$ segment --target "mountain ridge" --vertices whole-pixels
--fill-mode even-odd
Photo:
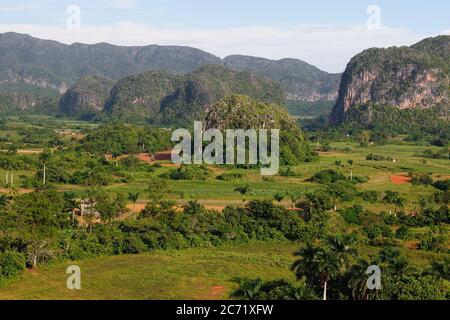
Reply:
[[[0,95],[5,94],[21,95],[37,86],[52,95],[62,95],[82,78],[93,75],[118,80],[124,77],[150,70],[158,70],[167,71],[174,74],[188,74],[206,65],[226,65],[231,58],[222,59],[208,52],[195,48],[184,46],[162,46],[158,45],[138,46],[120,46],[109,44],[104,42],[95,44],[74,43],[69,45],[52,40],[39,39],[25,34],[9,32],[0,34]],[[321,86],[316,80],[329,74],[300,60],[286,58],[278,61],[266,59],[276,66],[288,63],[295,65],[294,70],[305,74],[298,76],[300,80],[313,86]],[[316,94],[310,87],[299,84],[293,85],[288,81],[280,81],[287,94],[293,98],[307,101],[324,98],[319,94],[321,89],[317,87]],[[272,80],[280,80],[284,71],[280,66],[279,72],[258,72],[263,76]],[[239,71],[259,71],[250,65]],[[26,109],[26,105],[22,105],[21,109]],[[333,94],[325,97],[333,98]],[[233,68],[239,70],[239,65]],[[273,73],[278,76],[272,78]],[[291,74],[285,75],[288,79]]]

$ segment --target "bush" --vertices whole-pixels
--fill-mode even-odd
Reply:
[[[173,180],[204,180],[208,177],[210,173],[209,170],[206,166],[202,165],[198,166],[192,165],[182,165],[181,167],[175,170],[170,171],[168,175],[169,178]],[[163,174],[162,177],[164,178],[168,176]]]
[[[413,175],[411,179],[411,183],[414,185],[432,185],[433,183],[433,179],[430,175],[426,174],[421,174],[423,175]]]
[[[288,166],[280,169],[279,174],[280,176],[285,177],[296,177],[299,175],[291,168],[293,167]]]
[[[123,242],[122,252],[125,254],[138,254],[142,252],[144,252],[148,249],[146,245],[139,236],[140,235],[129,233],[125,238]]]
[[[218,180],[225,181],[230,181],[238,179],[240,179],[244,176],[240,173],[237,173],[231,172],[229,173],[224,173],[216,177]]]
[[[410,229],[406,226],[399,226],[401,227],[397,229],[396,234],[396,238],[404,240],[408,239],[410,235]]]
[[[390,156],[386,157],[382,155],[370,154],[369,153],[366,157],[366,160],[377,161],[392,161],[395,160],[391,157]]]
[[[446,179],[448,180],[440,180],[433,183],[433,186],[438,189],[442,191],[448,191],[450,188],[450,179]]]
[[[419,250],[429,251],[440,252],[446,252],[445,239],[441,236],[427,235],[426,238],[422,239],[418,246]]]
[[[20,274],[25,270],[26,266],[26,260],[25,256],[21,253],[13,251],[6,251],[0,254],[0,285],[2,280],[6,280],[14,278]]]
[[[397,277],[387,276],[383,282],[383,289],[381,292],[381,299],[386,300],[446,300],[446,290],[441,280],[433,276],[428,275],[414,274],[409,273],[400,275]]]
[[[380,192],[376,191],[365,191],[360,193],[361,197],[364,201],[366,201],[371,203],[375,203],[378,202],[382,200],[382,195]]]
[[[231,297],[238,298],[245,300],[316,300],[317,298],[312,290],[302,283],[300,285],[296,284],[292,284],[283,279],[268,282],[264,282],[259,278],[257,279],[241,279],[237,290],[232,293]]]
[[[329,184],[334,183],[338,181],[346,180],[346,177],[341,173],[335,171],[331,169],[327,169],[329,170],[323,170],[315,174],[310,180],[317,183],[324,184]]]
[[[361,223],[360,216],[364,211],[363,207],[359,205],[354,205],[353,207],[347,208],[341,211],[341,213],[345,221],[349,224],[353,224],[360,225]]]

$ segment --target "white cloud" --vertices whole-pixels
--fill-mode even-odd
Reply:
[[[120,8],[133,8],[137,5],[137,1],[135,0],[111,0],[107,3],[111,3],[114,6]]]
[[[38,3],[31,3],[33,4],[29,4],[9,5],[0,5],[0,12],[10,13],[17,12],[22,12],[28,10],[34,9],[39,7],[40,4]]]
[[[156,28],[152,26],[126,22],[108,26],[82,27],[81,30],[71,31],[63,26],[17,25],[0,25],[0,32],[12,31],[29,34],[36,37],[55,40],[69,44],[75,42],[91,43],[106,42],[119,45],[146,45],[150,44],[173,45],[183,45],[196,47],[222,57],[232,54],[239,54],[259,56],[274,59],[279,59],[287,57],[301,59],[329,72],[342,72],[351,57],[365,49],[372,47],[378,47],[410,45],[430,35],[415,34],[403,29],[383,27],[379,30],[370,30],[364,26],[304,25],[287,29],[269,26],[260,26],[214,29]]]

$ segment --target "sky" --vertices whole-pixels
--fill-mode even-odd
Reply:
[[[232,54],[251,55],[273,59],[290,58],[300,59],[329,72],[342,72],[351,57],[367,48],[410,45],[424,38],[441,34],[450,34],[450,0],[341,0],[228,0],[224,1],[208,0],[38,0],[31,1],[15,0],[0,0],[0,33],[12,31],[70,44],[75,42],[90,43],[106,42],[119,45],[147,45],[151,44],[192,46],[222,57]]]

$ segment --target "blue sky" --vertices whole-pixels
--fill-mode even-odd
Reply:
[[[167,44],[195,46],[222,57],[234,53],[256,55],[276,59],[284,57],[299,58],[331,72],[342,71],[351,56],[366,48],[374,46],[409,45],[425,37],[446,33],[450,33],[450,0],[411,1],[399,0],[349,0],[343,1],[321,0],[306,1],[296,0],[229,0],[225,1],[203,0],[69,0],[37,0],[33,1],[13,0],[0,0],[0,32],[15,31],[67,43],[80,42],[92,43],[104,41],[122,45]],[[81,11],[81,30],[68,30],[66,22],[68,17],[66,10],[69,5],[78,5]],[[370,15],[366,10],[371,5],[376,5],[380,11],[380,29],[368,30],[366,23]]]

